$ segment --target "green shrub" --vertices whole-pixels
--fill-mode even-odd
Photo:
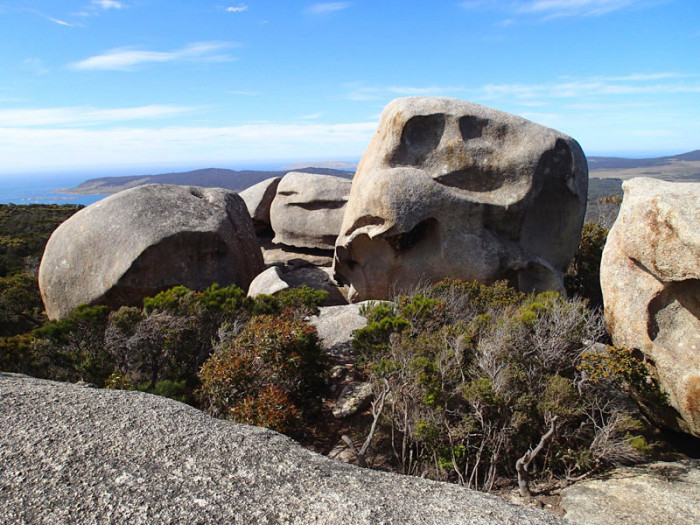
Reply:
[[[396,298],[394,304],[378,303],[363,309],[369,325],[356,333],[354,345],[377,391],[390,390],[390,407],[382,416],[397,466],[403,473],[418,474],[489,490],[499,478],[514,476],[516,461],[537,444],[549,430],[553,429],[544,451],[528,464],[532,478],[553,474],[569,475],[594,464],[639,459],[629,443],[636,443],[624,422],[630,405],[619,401],[619,393],[609,396],[609,386],[598,385],[579,368],[584,352],[605,333],[599,311],[590,311],[582,299],[567,300],[552,292],[526,296],[500,282],[490,286],[456,281],[445,281]]]
[[[565,277],[565,285],[567,292],[570,296],[576,295],[589,300],[590,307],[603,307],[602,293],[600,285],[600,265],[603,251],[609,230],[596,223],[588,222],[583,227],[581,237],[578,248],[570,264]]]

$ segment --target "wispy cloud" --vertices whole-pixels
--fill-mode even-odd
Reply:
[[[324,114],[319,112],[318,113],[308,114],[303,116],[297,117],[301,120],[313,120],[321,118]]]
[[[114,0],[92,0],[92,5],[100,8],[105,10],[114,9],[121,9],[125,7],[125,4],[122,2]]]
[[[496,10],[506,14],[507,18],[500,22],[500,26],[509,26],[528,19],[548,20],[566,17],[593,17],[600,16],[625,9],[634,9],[655,6],[668,0],[529,0],[525,1],[493,0],[488,1],[480,0],[470,0],[459,3],[463,9],[472,11],[480,9]]]
[[[349,8],[352,4],[352,2],[327,2],[323,3],[317,3],[313,4],[308,8],[308,12],[312,14],[318,15],[327,14],[343,10]]]
[[[94,56],[81,61],[70,64],[69,68],[77,70],[118,70],[125,71],[132,70],[141,64],[186,61],[213,62],[229,61],[233,59],[227,55],[217,54],[221,50],[232,47],[233,43],[219,42],[201,42],[190,44],[183,48],[168,52],[140,50],[128,47],[113,49],[103,54]]]
[[[49,71],[42,60],[35,58],[28,58],[23,60],[21,66],[23,70],[37,76],[41,76],[47,74]]]
[[[162,105],[148,105],[148,106],[108,109],[101,109],[86,107],[32,108],[26,109],[0,109],[0,126],[9,127],[86,126],[140,120],[149,120],[169,118],[196,111],[198,107]]]
[[[491,83],[478,86],[433,85],[429,86],[368,86],[358,82],[343,85],[348,90],[346,98],[356,101],[383,100],[399,96],[440,96],[467,97],[471,99],[484,101],[503,100],[529,105],[544,105],[547,100],[556,99],[596,98],[608,96],[682,94],[700,93],[700,75],[692,75],[673,72],[642,73],[614,76],[600,76],[581,78],[562,78],[555,82],[538,84],[516,83]]]
[[[74,27],[74,24],[70,23],[66,21],[48,16],[44,16],[44,18],[59,25],[69,27]]]
[[[236,13],[243,12],[248,10],[248,6],[246,4],[242,4],[238,6],[234,6],[226,7],[224,11]]]
[[[640,0],[537,0],[526,2],[517,9],[520,12],[537,14],[552,18],[571,16],[599,16],[628,7],[641,4]]]
[[[231,94],[245,96],[258,96],[260,93],[252,91],[231,90],[230,90],[225,93]]]

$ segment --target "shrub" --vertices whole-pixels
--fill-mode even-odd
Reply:
[[[597,385],[579,369],[583,353],[604,334],[600,312],[589,310],[582,299],[566,300],[554,292],[526,296],[499,282],[491,286],[447,280],[438,285],[396,298],[395,305],[380,303],[364,309],[369,325],[357,333],[355,346],[377,391],[388,390],[387,407],[383,416],[396,464],[402,472],[462,483],[472,487],[490,490],[499,477],[509,477],[523,473],[535,478],[551,473],[567,475],[623,456],[624,442],[635,443],[639,434],[622,423],[631,411],[619,389],[610,394],[611,385]],[[626,460],[639,459],[639,454],[628,454]]]
[[[114,369],[114,361],[105,346],[104,336],[107,325],[108,311],[107,306],[94,306],[80,305],[66,320],[52,321],[33,331],[32,350],[39,369],[44,377],[64,381],[74,381],[81,380],[102,387]]]
[[[567,292],[570,296],[576,295],[588,299],[591,307],[602,307],[603,303],[602,293],[600,285],[600,266],[602,254],[608,233],[607,229],[596,223],[588,222],[583,228],[578,248],[570,264],[565,277],[565,285]]]
[[[297,414],[313,405],[324,385],[322,355],[315,329],[305,322],[291,318],[261,315],[251,319],[241,333],[232,340],[222,340],[212,355],[204,364],[199,374],[201,382],[199,397],[207,411],[213,415],[241,422],[255,422],[271,426],[277,429],[292,429],[291,422]]]

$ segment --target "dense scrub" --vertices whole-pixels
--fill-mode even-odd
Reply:
[[[605,337],[601,316],[579,299],[567,300],[552,292],[528,297],[500,283],[490,286],[449,280],[397,298],[395,303],[379,303],[365,310],[369,326],[358,332],[354,345],[374,385],[377,400],[374,413],[390,446],[395,467],[404,473],[457,482],[479,489],[491,490],[500,478],[520,478],[526,490],[530,478],[542,479],[553,475],[575,477],[603,465],[643,460],[648,445],[640,431],[643,425],[624,391],[632,376],[608,373],[604,368],[614,363],[625,370],[631,363],[618,361],[605,345],[595,343]],[[645,364],[635,371],[646,379]],[[606,359],[593,357],[603,353]]]
[[[215,284],[200,293],[179,286],[145,299],[143,308],[123,307],[111,312],[104,306],[80,306],[66,319],[49,322],[27,334],[0,339],[0,369],[64,381],[85,381],[100,387],[144,390],[203,407],[213,414],[237,421],[252,423],[290,432],[301,417],[310,414],[309,408],[316,402],[324,386],[322,357],[315,330],[302,319],[325,301],[327,293],[304,288],[282,292],[277,297],[264,296],[251,300],[236,286],[222,288]]]

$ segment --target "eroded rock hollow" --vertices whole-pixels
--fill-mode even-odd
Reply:
[[[578,143],[569,136],[512,115],[457,99],[412,97],[393,100],[383,112],[377,130],[358,166],[335,249],[334,268],[336,279],[348,287],[351,300],[387,299],[395,292],[422,282],[434,282],[446,277],[485,282],[506,279],[524,291],[563,290],[563,274],[577,247],[586,206],[588,175],[586,159]]]

